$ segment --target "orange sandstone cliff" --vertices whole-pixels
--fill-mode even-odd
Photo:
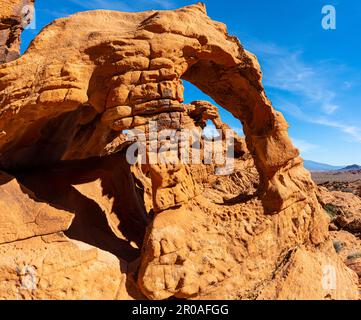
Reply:
[[[165,299],[169,298],[204,299],[358,299],[357,275],[347,267],[335,251],[328,229],[329,219],[317,198],[317,189],[287,134],[288,126],[282,114],[273,108],[262,86],[262,72],[255,56],[243,48],[238,39],[229,35],[225,25],[210,19],[202,3],[170,11],[152,11],[133,13],[100,10],[80,13],[55,21],[40,32],[24,55],[16,59],[17,39],[9,47],[8,34],[15,24],[3,22],[15,12],[9,1],[1,1],[1,60],[6,63],[0,65],[0,211],[0,299]],[[129,164],[126,159],[127,131],[135,128],[147,134],[149,121],[156,121],[159,129],[201,129],[209,119],[221,130],[229,128],[221,121],[216,107],[202,100],[184,105],[182,79],[191,82],[240,120],[244,128],[245,140],[236,136],[235,170],[227,175],[216,176],[214,166],[203,164]],[[330,270],[334,279],[328,282]]]

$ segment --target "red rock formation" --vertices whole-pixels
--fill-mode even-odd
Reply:
[[[0,257],[0,299],[102,299],[127,298],[126,283],[126,264],[108,252],[100,250],[85,243],[67,238],[62,232],[68,229],[74,216],[66,211],[57,209],[53,206],[42,202],[28,189],[17,182],[15,178],[5,174],[1,174],[0,179]]]
[[[139,289],[149,299],[183,298],[266,299],[352,299],[358,297],[355,274],[345,266],[334,250],[328,234],[328,219],[316,198],[316,188],[287,134],[287,123],[281,114],[274,110],[263,89],[261,72],[256,57],[244,49],[238,40],[228,34],[224,24],[210,20],[202,3],[172,11],[152,11],[137,13],[102,11],[83,12],[54,22],[41,32],[24,55],[15,61],[0,66],[0,162],[2,170],[10,170],[41,199],[56,207],[60,205],[69,211],[75,207],[76,216],[69,230],[62,229],[69,236],[104,248],[127,265],[127,278],[132,284],[132,297],[140,297]],[[126,130],[137,128],[150,136],[146,125],[151,121],[157,121],[159,129],[196,129],[203,126],[206,119],[213,120],[218,128],[225,129],[213,107],[199,102],[184,106],[182,79],[190,81],[242,121],[248,148],[238,138],[237,167],[234,174],[216,178],[212,167],[201,164],[149,164],[128,166],[122,161],[127,145]],[[334,267],[337,283],[337,288],[323,286],[324,268]],[[86,237],[84,230],[92,230],[102,219],[103,240]],[[60,164],[62,172],[56,174],[30,173],[31,167],[50,168]],[[130,243],[118,252],[110,242],[115,238]],[[114,278],[123,279],[120,271],[113,269],[106,274]],[[54,286],[54,299],[65,284],[49,282]],[[100,213],[86,225],[86,212]],[[111,286],[112,297],[127,298],[129,293],[115,294]],[[80,290],[62,297],[80,298]],[[88,199],[93,200],[90,212],[84,209]],[[67,161],[77,161],[74,169],[67,167]],[[34,242],[35,251],[43,252],[43,247]],[[81,280],[67,285],[81,288]],[[25,246],[21,248],[26,262],[28,255]],[[52,182],[56,187],[56,193],[47,188]],[[87,171],[89,158],[93,158],[92,168]],[[141,247],[142,251],[132,256],[128,255]],[[16,240],[7,250],[15,250]],[[42,292],[33,297],[47,297]],[[35,183],[40,176],[44,184]],[[69,249],[58,249],[68,254]],[[112,161],[113,154],[119,161]]]
[[[334,246],[337,252],[342,258],[348,267],[355,271],[359,277],[359,283],[361,288],[361,243],[360,239],[361,231],[361,198],[349,192],[333,191],[329,191],[323,187],[319,187],[319,192],[318,197],[321,204],[331,218],[330,231]]]

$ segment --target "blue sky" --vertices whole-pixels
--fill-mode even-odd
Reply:
[[[361,47],[361,1],[347,0],[282,0],[232,1],[207,0],[206,3],[208,14],[212,19],[226,23],[230,34],[238,36],[245,48],[257,55],[264,75],[264,84],[267,94],[276,109],[282,111],[290,125],[289,132],[296,146],[300,148],[303,158],[338,165],[361,163],[361,61],[360,57]],[[25,30],[22,37],[22,50],[26,49],[30,42],[42,28],[53,20],[80,11],[99,9],[105,9],[127,11],[140,11],[152,9],[172,9],[197,2],[185,0],[67,0],[62,1],[48,0],[36,0],[36,29]],[[322,15],[321,10],[324,5],[333,5],[336,9],[336,30],[324,30],[321,25]],[[198,99],[210,99],[197,89],[186,83],[185,97],[187,102]],[[226,111],[221,110],[222,118],[234,128],[240,128],[240,123]]]

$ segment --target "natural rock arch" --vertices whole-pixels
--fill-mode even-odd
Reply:
[[[207,16],[204,5],[198,4],[173,11],[154,11],[135,13],[103,11],[83,12],[67,18],[57,20],[42,31],[21,58],[0,67],[0,164],[2,169],[17,169],[67,160],[76,160],[108,155],[125,145],[124,129],[143,128],[151,120],[158,120],[175,128],[191,126],[183,100],[181,78],[191,82],[242,121],[248,147],[261,178],[259,198],[239,205],[235,217],[229,208],[226,218],[214,205],[212,210],[204,210],[208,200],[197,196],[196,180],[190,168],[183,166],[172,169],[155,166],[149,169],[152,182],[155,219],[148,229],[143,248],[138,284],[144,294],[150,299],[162,299],[170,297],[279,298],[309,297],[324,298],[330,293],[321,286],[322,264],[334,263],[341,284],[333,294],[336,298],[355,297],[356,293],[352,277],[332,251],[327,232],[327,220],[317,200],[314,185],[287,133],[287,124],[282,115],[274,110],[262,87],[260,67],[255,57],[244,49],[236,38],[229,36],[224,25],[213,21]],[[303,284],[295,291],[289,290],[293,283]],[[299,270],[305,262],[310,266],[300,275]],[[170,115],[178,113],[176,122]]]
[[[62,146],[58,158],[70,159],[99,154],[112,137],[99,143],[99,133],[109,130],[99,122],[95,111],[102,114],[106,109],[131,104],[135,115],[150,106],[138,105],[138,112],[133,106],[140,101],[143,94],[148,101],[152,95],[159,99],[154,83],[169,79],[165,86],[181,91],[179,80],[181,76],[194,84],[242,121],[247,142],[261,176],[265,207],[271,212],[276,212],[294,202],[305,198],[291,180],[300,180],[308,185],[303,191],[309,189],[309,183],[296,170],[302,170],[298,152],[292,145],[287,134],[287,124],[281,114],[273,109],[263,90],[260,69],[255,56],[245,51],[236,38],[229,36],[224,25],[209,19],[202,3],[173,11],[149,12],[138,14],[126,14],[102,12],[95,13],[104,21],[94,19],[93,26],[87,21],[94,13],[81,13],[69,19],[61,19],[46,28],[33,43],[23,57],[2,68],[3,75],[0,81],[3,91],[1,124],[4,131],[0,141],[4,167],[16,165],[17,161],[31,162],[31,158],[38,157],[38,149],[33,146],[40,131],[51,119],[60,118],[52,127],[67,123],[70,131],[69,123],[77,123],[91,120],[94,128],[86,129],[94,140],[77,142],[77,151],[71,152],[68,145]],[[114,25],[120,24],[120,31],[115,27],[103,29],[105,20],[114,21]],[[71,28],[79,28],[79,35],[72,40],[67,36]],[[75,111],[66,116],[70,112],[78,109],[80,104],[90,104],[94,109],[83,107],[83,111]],[[174,101],[182,102],[181,92],[174,92]],[[114,73],[129,75],[112,82]],[[11,79],[17,74],[22,75],[20,84],[18,79],[11,84]],[[143,87],[134,89],[136,77]],[[66,46],[57,53],[59,41]],[[23,99],[22,105],[16,100],[12,96]],[[37,58],[38,64],[30,64],[33,58]],[[20,88],[30,81],[33,86]],[[107,110],[107,114],[113,117],[115,112]],[[130,36],[126,33],[134,30],[135,34]],[[53,143],[42,141],[42,146]],[[86,19],[87,23],[85,30],[82,25]],[[136,96],[129,102],[129,95]],[[135,55],[126,51],[134,50]],[[83,58],[88,55],[90,62]],[[40,55],[46,51],[47,57]],[[147,74],[146,69],[154,69]],[[157,74],[157,69],[165,74]],[[18,125],[13,125],[15,117]],[[63,138],[57,137],[55,143]],[[42,73],[40,81],[36,79]]]

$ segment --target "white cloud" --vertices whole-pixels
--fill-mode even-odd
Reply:
[[[303,153],[309,152],[319,148],[319,146],[306,141],[305,140],[292,138],[292,141],[297,148]]]
[[[313,123],[327,126],[339,129],[350,136],[356,141],[361,142],[361,131],[358,127],[345,124],[341,122],[322,118],[320,119],[316,119],[312,120]]]
[[[335,104],[329,103],[325,103],[327,104],[323,104],[322,107],[326,114],[330,114],[334,113],[338,108],[339,110],[339,106]]]
[[[277,109],[278,109],[299,119],[303,120],[308,121],[308,117],[307,116],[301,108],[296,104],[288,101],[280,97],[277,97],[276,101]]]
[[[350,89],[354,84],[352,81],[343,79],[339,84],[338,72],[343,71],[346,67],[342,65],[331,64],[331,61],[322,61],[313,64],[304,62],[301,50],[292,50],[275,45],[271,43],[264,43],[254,40],[249,42],[249,47],[260,59],[263,65],[264,72],[267,76],[264,80],[265,86],[274,89],[284,91],[285,93],[275,94],[274,100],[276,108],[297,118],[306,122],[322,125],[338,129],[352,138],[354,141],[361,142],[361,130],[357,127],[344,122],[338,117],[336,121],[330,117],[343,108],[336,101],[342,90]],[[304,141],[299,141],[300,149],[308,149],[312,146],[304,143]]]
[[[305,63],[302,59],[302,51],[298,50],[291,51],[268,43],[264,44],[257,42],[251,42],[250,48],[258,55],[262,57],[264,61],[264,67],[270,76],[265,78],[264,84],[269,87],[289,92],[293,94],[298,95],[308,100],[309,102],[319,106],[321,112],[328,114],[334,113],[339,108],[334,101],[337,95],[332,86],[329,75],[325,74],[325,68],[322,64],[314,65]]]
[[[361,129],[355,126],[344,123],[339,120],[333,120],[322,117],[309,115],[302,111],[302,109],[297,105],[289,102],[282,99],[277,99],[278,102],[277,105],[280,110],[293,116],[298,119],[302,120],[306,122],[338,129],[352,138],[355,142],[361,142]]]

